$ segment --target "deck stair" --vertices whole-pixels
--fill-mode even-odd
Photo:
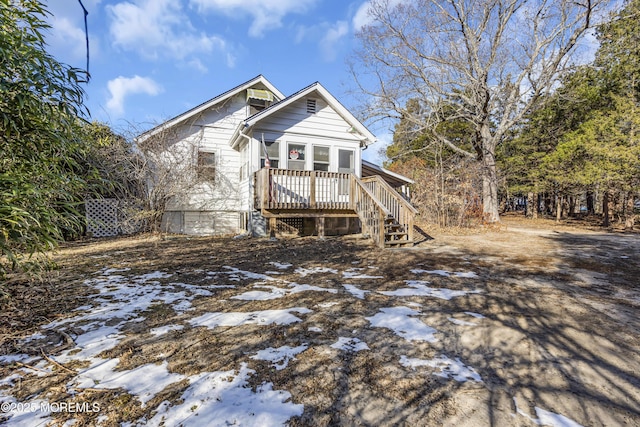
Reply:
[[[410,246],[414,245],[413,236],[414,217],[417,212],[416,209],[379,176],[373,176],[362,179],[354,178],[356,186],[354,193],[356,197],[356,211],[360,217],[363,228],[363,233],[369,235],[379,247],[397,247]]]
[[[385,239],[385,247],[401,246],[412,245],[414,241],[409,239],[409,234],[407,229],[408,225],[405,224],[401,224],[392,216],[385,219],[384,227]]]

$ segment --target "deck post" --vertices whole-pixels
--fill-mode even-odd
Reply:
[[[264,168],[259,171],[262,176],[261,183],[262,188],[260,189],[262,196],[261,205],[261,209],[265,209],[269,206],[270,196],[270,191],[269,186],[271,178],[269,173],[269,169]]]
[[[409,216],[408,225],[408,234],[407,239],[411,242],[415,241],[414,240],[414,219],[413,215],[411,215]]]
[[[309,201],[309,205],[311,209],[316,209],[317,204],[316,201],[316,171],[311,171],[310,176],[310,190]]]
[[[378,245],[381,249],[385,247],[385,219],[386,217],[384,211],[380,209],[379,212],[379,234],[377,237],[378,241]]]
[[[316,217],[316,228],[318,236],[321,239],[325,237],[325,217],[321,216],[320,217]]]
[[[276,237],[277,219],[276,217],[270,217],[269,220],[269,232],[270,238],[274,238]]]
[[[356,198],[356,183],[355,176],[352,174],[349,175],[350,179],[349,186],[349,190],[350,198],[349,196],[350,204],[350,209],[355,210],[357,201]]]

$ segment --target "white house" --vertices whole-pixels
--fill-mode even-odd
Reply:
[[[162,140],[167,161],[176,161],[187,166],[174,178],[185,180],[184,189],[170,201],[163,218],[163,227],[170,232],[189,234],[234,234],[246,232],[262,236],[282,223],[319,234],[360,231],[369,235],[381,246],[411,243],[415,209],[395,190],[405,188],[412,180],[362,160],[362,150],[375,141],[375,136],[319,83],[315,83],[289,96],[285,96],[263,76],[260,75],[140,135],[137,142]]]

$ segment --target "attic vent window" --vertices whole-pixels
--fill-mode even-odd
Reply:
[[[247,99],[252,99],[263,100],[269,102],[273,102],[274,100],[274,94],[271,92],[267,90],[252,89],[248,89],[247,92]]]
[[[307,113],[311,114],[315,114],[317,111],[317,104],[316,99],[307,99],[306,104],[306,109]]]
[[[274,100],[274,94],[267,90],[251,89],[247,89],[247,101],[250,108],[249,114],[252,115],[269,107]]]

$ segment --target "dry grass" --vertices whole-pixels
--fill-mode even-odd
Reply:
[[[514,412],[512,396],[532,406],[541,406],[563,414],[584,425],[640,425],[640,352],[638,311],[640,304],[640,268],[638,235],[601,234],[570,224],[561,225],[508,218],[501,228],[469,233],[424,229],[430,237],[415,248],[382,251],[355,237],[317,239],[312,237],[271,240],[141,236],[108,240],[92,240],[66,245],[54,256],[59,268],[38,284],[19,277],[12,278],[9,298],[2,301],[0,327],[0,354],[20,353],[54,355],[67,348],[74,331],[51,330],[45,338],[25,344],[22,339],[53,320],[67,317],[75,308],[88,303],[94,290],[84,282],[102,268],[128,268],[127,277],[159,270],[173,275],[162,282],[205,283],[236,286],[232,288],[216,288],[213,296],[196,298],[187,317],[177,314],[169,305],[157,303],[141,314],[146,319],[125,326],[125,338],[100,357],[120,358],[119,370],[167,360],[169,371],[185,375],[238,369],[240,362],[248,362],[256,372],[251,383],[255,387],[267,381],[292,394],[293,402],[305,404],[304,414],[291,420],[292,425],[508,425]],[[164,390],[144,406],[123,390],[70,390],[68,384],[78,366],[53,366],[51,375],[26,375],[13,395],[18,399],[45,394],[49,400],[99,403],[101,413],[55,414],[59,423],[74,417],[79,425],[95,425],[98,415],[107,417],[102,426],[149,417],[162,400],[178,402],[187,384],[181,381]],[[271,262],[292,263],[278,279],[336,289],[339,293],[303,292],[267,301],[238,301],[230,297],[254,289],[252,280],[235,281],[221,274],[213,280],[206,273],[230,266],[260,274],[275,270]],[[285,307],[307,307],[312,310],[300,323],[266,328],[253,325],[210,329],[189,326],[187,319],[207,312],[264,310]],[[382,307],[419,303],[423,322],[439,330],[437,343],[408,342],[386,329],[372,328],[366,318],[375,315]],[[429,276],[430,286],[458,290],[482,290],[453,300],[414,297],[392,300],[376,291],[398,289],[417,277],[410,268],[474,271],[480,276],[475,282],[455,277]],[[477,368],[485,383],[458,383],[399,365],[399,355],[426,359],[445,353]],[[286,369],[276,371],[269,362],[247,359],[261,348],[309,344]],[[329,347],[341,336],[354,336],[369,344],[370,351],[347,353]],[[384,279],[347,281],[340,273],[352,267],[362,267]],[[462,327],[451,322],[450,318],[464,319],[464,312],[482,313],[486,318],[476,327]],[[185,328],[159,337],[148,334],[149,329],[168,324],[182,324]],[[294,270],[298,268],[330,267],[338,271],[302,277]],[[344,291],[343,283],[352,283],[370,292],[364,301]],[[0,379],[20,370],[19,364],[0,365]],[[530,425],[525,418],[517,418],[518,425]],[[600,280],[587,280],[595,274]]]

